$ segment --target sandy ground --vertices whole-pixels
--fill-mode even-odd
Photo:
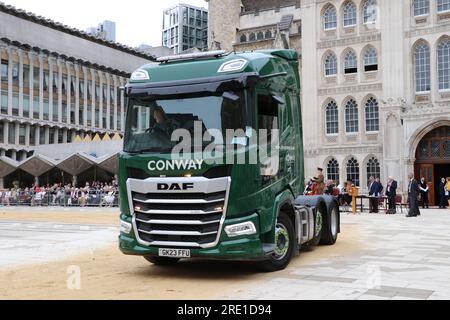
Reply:
[[[311,265],[323,258],[338,257],[358,250],[361,241],[354,225],[344,225],[338,244],[332,247],[320,247],[308,252],[302,252],[300,256],[294,259],[288,269],[274,274],[259,273],[252,264],[244,263],[209,261],[184,261],[175,266],[162,268],[154,266],[140,257],[126,256],[120,253],[116,244],[58,262],[24,267],[0,272],[0,299],[54,299],[58,300],[77,299],[212,299],[220,297],[232,298],[246,288],[257,286],[275,277],[282,278],[296,278],[293,272],[304,266]],[[0,213],[0,219],[26,220],[55,219],[61,222],[104,223],[114,223],[118,217],[111,212],[93,214],[80,212],[66,217],[57,214],[37,212],[16,212]],[[74,266],[81,271],[81,284],[79,290],[69,290],[67,284],[72,279],[69,273]]]
[[[23,207],[19,208],[11,207],[0,207],[0,220],[17,221],[28,221],[47,222],[49,221],[59,223],[95,224],[116,225],[118,226],[120,222],[119,217],[119,212],[117,208],[90,208],[80,209],[76,208],[66,209],[58,207]]]

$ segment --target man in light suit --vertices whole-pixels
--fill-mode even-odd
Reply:
[[[410,183],[409,181],[408,189],[409,207],[409,211],[408,215],[405,216],[407,217],[416,217],[420,216],[420,212],[418,200],[419,189],[419,185],[417,181],[414,177],[414,174],[410,174],[409,177]]]

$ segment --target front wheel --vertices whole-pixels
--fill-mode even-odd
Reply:
[[[288,266],[292,258],[293,254],[293,249],[295,246],[295,230],[290,219],[286,213],[281,212],[278,218],[276,226],[275,235],[275,249],[274,253],[270,256],[269,260],[264,261],[260,263],[260,268],[264,271],[269,272],[273,272],[283,270]]]
[[[144,258],[149,262],[157,266],[168,266],[175,265],[181,259],[173,258],[161,257],[145,256]]]

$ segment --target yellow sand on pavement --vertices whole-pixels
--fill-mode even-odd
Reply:
[[[345,225],[336,246],[320,247],[308,252],[302,252],[300,256],[295,258],[287,270],[270,274],[258,272],[253,265],[247,263],[191,260],[182,262],[175,266],[162,268],[151,265],[141,257],[125,256],[118,249],[116,243],[106,248],[67,259],[63,261],[0,271],[0,299],[166,299],[213,299],[225,296],[231,298],[243,289],[260,284],[275,278],[296,278],[292,271],[316,263],[321,259],[340,256],[360,249],[361,240],[355,226]],[[5,217],[0,214],[0,219],[30,219],[34,221],[41,217],[43,221],[75,222],[92,223],[98,221],[113,223],[118,216],[110,213],[100,213],[90,216],[83,213],[76,213],[66,216],[59,216],[55,213],[34,213],[7,213]],[[81,290],[69,290],[66,284],[70,276],[67,272],[72,265],[81,269]]]

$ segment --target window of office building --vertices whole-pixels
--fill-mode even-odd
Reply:
[[[324,31],[325,30],[332,30],[336,28],[337,24],[337,19],[336,10],[334,6],[330,4],[329,4],[324,11],[323,16]]]
[[[346,133],[356,133],[359,131],[358,110],[358,106],[355,100],[351,99],[347,102],[345,109],[345,115]]]
[[[37,95],[39,94],[40,78],[40,68],[35,66],[33,69],[33,86],[34,94]]]
[[[370,46],[365,49],[364,56],[364,70],[365,72],[376,71],[378,70],[378,56],[377,51],[374,47]]]
[[[39,119],[40,115],[40,102],[39,95],[33,97],[33,118],[35,119]]]
[[[431,90],[431,72],[430,55],[430,51],[429,46],[425,43],[419,43],[415,48],[414,56],[415,64],[415,84],[416,92],[427,92]]]
[[[377,22],[378,17],[378,8],[377,1],[375,0],[365,0],[363,6],[363,20],[364,24],[368,24]]]
[[[43,101],[43,119],[45,120],[49,120],[49,101],[46,97]]]
[[[49,131],[49,144],[55,144],[55,136],[56,132],[54,128],[50,128]]]
[[[42,145],[46,144],[46,135],[45,137],[46,132],[46,128],[44,127],[40,127],[39,130],[39,144]]]
[[[8,83],[9,68],[9,64],[7,60],[1,60],[0,68],[0,72],[1,82],[4,83]]]
[[[357,64],[357,57],[354,51],[352,50],[351,50],[347,52],[344,59],[344,73],[347,74],[352,74],[357,73],[358,69]]]
[[[360,169],[358,161],[354,158],[351,158],[347,163],[346,170],[347,168],[347,179],[348,181],[352,181],[355,186],[359,187],[360,185]]]
[[[379,161],[374,157],[373,157],[368,161],[367,166],[367,181],[369,181],[371,176],[372,177],[377,178],[381,178],[381,169]]]
[[[450,11],[450,0],[437,0],[437,11],[440,13]]]
[[[450,90],[450,38],[445,38],[441,40],[438,46],[438,74],[439,90]]]
[[[339,171],[339,164],[337,160],[335,159],[331,159],[328,164],[327,167],[327,179],[330,180],[334,181],[335,183],[339,183],[340,178]]]
[[[337,74],[337,59],[335,54],[333,53],[329,53],[325,59],[324,66],[325,72],[325,76],[333,76]]]
[[[8,128],[8,143],[11,144],[16,144],[16,136],[15,123],[9,123]]]
[[[19,127],[19,145],[25,145],[26,135],[26,126],[21,124]]]
[[[412,0],[414,3],[414,16],[419,16],[426,15],[429,13],[430,5],[429,0]]]
[[[3,114],[8,114],[8,91],[3,91],[3,89],[0,93],[0,113]]]
[[[356,6],[351,0],[344,5],[343,14],[344,16],[343,21],[344,27],[346,27],[355,26],[357,22],[357,11]]]
[[[15,92],[13,92],[12,99],[12,115],[14,116],[18,116],[19,114],[19,94]]]
[[[366,130],[368,132],[378,132],[379,130],[379,106],[378,101],[374,97],[370,97],[367,101],[365,105]]]
[[[36,126],[30,126],[30,131],[29,138],[30,140],[29,139],[30,146],[35,146],[36,144]]]
[[[335,101],[331,101],[327,104],[326,109],[326,133],[329,135],[334,134],[338,134],[339,132],[339,114],[338,107]]]
[[[0,121],[0,143],[5,143],[4,138],[4,130],[5,126],[3,121]]]

